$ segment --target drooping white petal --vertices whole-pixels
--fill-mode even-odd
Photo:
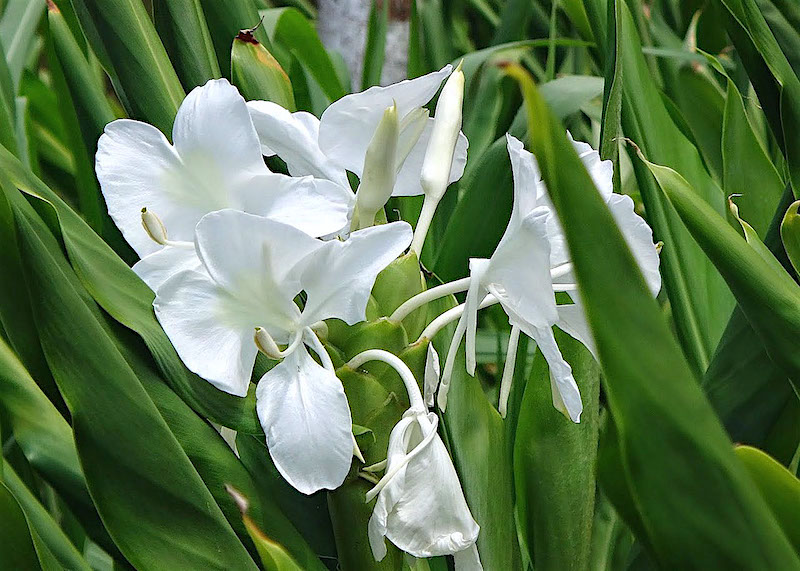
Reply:
[[[482,571],[483,569],[476,544],[473,545],[465,549],[454,554],[455,571]]]
[[[353,453],[352,422],[349,407],[341,383],[334,373],[320,366],[302,345],[262,377],[257,386],[257,412],[265,433],[270,456],[279,472],[291,485],[304,494],[310,494],[321,489],[334,489],[341,485],[349,470]]]
[[[411,228],[406,222],[395,222],[352,232],[346,241],[332,240],[327,242],[311,256],[306,258],[301,280],[308,297],[303,313],[302,322],[307,325],[329,318],[339,318],[351,325],[365,319],[365,312],[370,293],[378,273],[406,249],[412,238]]]
[[[376,86],[359,93],[348,95],[331,104],[322,115],[319,130],[319,146],[326,155],[338,165],[360,176],[367,147],[382,116],[385,109],[396,103],[399,118],[402,120],[408,113],[428,103],[437,92],[442,82],[451,72],[453,66],[447,65],[441,70],[411,80],[407,80],[385,87]]]
[[[173,142],[184,163],[201,171],[213,171],[225,180],[234,181],[247,178],[253,174],[263,172],[265,168],[260,150],[260,143],[244,99],[235,87],[225,79],[209,80],[205,85],[193,89],[183,101],[176,116],[173,128]]]
[[[263,216],[292,226],[312,236],[322,236],[336,232],[346,226],[356,198],[352,191],[331,181],[310,176],[294,177],[273,173],[267,173],[254,177],[251,184],[241,190],[238,197],[237,208],[246,212]]]
[[[252,370],[257,352],[253,339],[254,326],[259,325],[251,308],[241,300],[233,297],[210,278],[207,274],[193,271],[185,271],[174,275],[160,286],[153,304],[157,318],[185,365],[191,370],[221,390],[237,396],[246,396]]]
[[[155,292],[163,282],[173,275],[186,270],[200,270],[201,264],[194,247],[190,245],[190,247],[163,246],[160,250],[146,256],[133,266],[133,271]]]
[[[558,306],[558,320],[556,325],[565,332],[583,344],[592,354],[597,360],[597,354],[596,345],[587,321],[584,309],[579,301],[573,304]]]
[[[430,117],[417,142],[409,153],[398,173],[393,192],[393,196],[412,196],[424,194],[420,181],[423,162],[432,131],[434,119]],[[450,172],[449,183],[455,182],[462,177],[467,162],[468,140],[464,134],[460,132],[456,145]]]
[[[428,407],[434,406],[436,392],[439,382],[441,373],[439,356],[433,344],[429,342],[427,353],[424,377],[424,398]]]
[[[476,365],[476,350],[477,314],[480,303],[486,292],[486,284],[487,273],[491,267],[491,261],[486,259],[471,258],[469,263],[470,271],[470,282],[466,297],[462,319],[464,319],[466,340],[465,344],[466,356],[466,367],[469,374],[474,376]]]
[[[319,120],[311,114],[303,111],[292,113],[274,102],[260,101],[250,101],[247,105],[260,140],[262,152],[265,156],[277,155],[286,162],[290,174],[294,176],[310,175],[329,180],[345,188],[350,188],[345,170],[337,166],[323,153],[318,144]]]
[[[568,130],[567,135],[591,177],[595,185],[606,202],[613,192],[613,162],[610,160],[601,160],[599,152],[591,147],[588,143],[574,140]]]
[[[631,198],[625,195],[614,194],[606,201],[612,214],[636,260],[642,272],[646,282],[653,295],[657,295],[661,287],[661,278],[659,270],[659,256],[653,241],[653,235],[652,230],[646,222],[634,210],[634,204]]]
[[[430,557],[458,553],[470,547],[477,539],[479,527],[471,515],[451,460],[438,434],[433,434],[431,442],[396,472],[379,494],[369,527],[370,539],[374,554],[379,560],[385,552],[380,536],[384,536],[403,551],[417,557]],[[413,416],[415,422],[408,422],[408,418],[401,420],[391,433],[386,474],[392,473],[395,463],[404,461],[405,453],[411,452],[435,427],[435,414]]]

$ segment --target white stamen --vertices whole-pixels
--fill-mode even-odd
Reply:
[[[281,350],[266,329],[256,326],[254,336],[254,341],[258,349],[268,357],[274,360],[278,360],[285,357],[294,351],[298,347],[302,340],[302,331],[297,331],[290,344],[285,350]]]
[[[428,324],[416,341],[417,344],[424,339],[432,339],[442,329],[454,321],[459,319],[463,313],[465,305],[461,304],[441,314]],[[492,305],[500,302],[495,296],[490,294],[484,297],[479,306],[479,310]]]
[[[403,381],[408,394],[411,410],[423,412],[427,411],[419,386],[410,369],[401,359],[385,350],[377,349],[370,349],[362,352],[353,357],[346,365],[354,370],[369,361],[380,361],[386,363],[396,370]]]
[[[466,277],[458,280],[439,285],[415,295],[399,306],[392,314],[389,318],[391,321],[400,322],[417,309],[425,304],[445,296],[467,290],[470,282],[470,277]]]
[[[168,237],[166,229],[159,217],[145,207],[141,209],[141,214],[142,226],[150,238],[159,245],[166,245],[168,241]]]
[[[520,336],[520,328],[514,324],[511,330],[506,355],[506,360],[504,366],[502,377],[498,409],[502,418],[506,418],[508,402],[513,381],[517,352],[518,344]]]

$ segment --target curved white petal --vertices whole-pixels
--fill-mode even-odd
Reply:
[[[197,224],[196,237],[197,251],[205,269],[216,283],[225,288],[243,307],[258,308],[258,313],[251,318],[263,321],[254,325],[264,327],[276,324],[287,330],[293,330],[299,318],[299,310],[292,300],[302,290],[299,263],[307,256],[321,248],[324,244],[293,227],[262,217],[233,210],[223,210],[208,214]]]
[[[200,270],[202,265],[193,246],[186,248],[171,246],[164,246],[159,250],[146,256],[134,265],[132,269],[154,292],[171,276],[186,270]]]
[[[538,205],[538,193],[543,186],[537,162],[533,154],[524,149],[522,141],[509,134],[506,134],[507,148],[511,163],[514,189],[511,219],[509,223],[509,229],[518,226],[524,217],[528,215]]]
[[[584,309],[581,304],[579,302],[569,305],[558,305],[558,320],[556,325],[565,332],[583,344],[592,354],[597,360],[597,355],[596,346],[587,321]]]
[[[179,174],[183,169],[179,157],[162,133],[153,126],[137,121],[122,119],[108,124],[98,142],[95,168],[110,215],[126,240],[141,257],[159,250],[161,246],[151,239],[142,227],[141,209],[145,207],[159,216],[168,228],[170,238],[174,240],[191,240],[194,226],[199,216],[187,224],[183,222],[198,212],[184,212],[179,197],[182,192],[189,192],[189,188],[174,188],[173,183],[183,187]]]
[[[407,249],[412,239],[412,228],[405,222],[393,223],[371,227],[351,233],[346,241],[332,240],[327,242],[312,255],[306,258],[301,280],[308,297],[303,313],[302,322],[307,325],[329,318],[339,318],[351,325],[364,320],[368,299],[378,273]]]
[[[334,489],[341,485],[349,470],[353,453],[352,420],[346,397],[341,383],[334,373],[325,369],[313,360],[303,344],[262,377],[257,388],[257,412],[265,433],[270,456],[281,475],[294,487],[304,494],[310,494],[321,489]]]
[[[590,175],[595,185],[605,201],[610,197],[613,191],[613,162],[610,160],[601,160],[599,153],[588,144],[584,142],[574,140],[568,130],[567,135]]]
[[[661,287],[661,278],[659,270],[659,256],[653,241],[653,235],[652,230],[642,217],[635,213],[633,200],[629,196],[614,194],[607,201],[608,206],[627,243],[633,254],[653,295],[657,295]]]
[[[366,150],[386,109],[396,103],[398,116],[401,120],[411,111],[428,103],[437,92],[442,82],[451,72],[453,66],[447,65],[441,70],[411,80],[407,80],[385,87],[376,86],[359,93],[347,95],[330,105],[322,114],[319,130],[319,146],[326,155],[339,166],[360,175],[362,171]]]
[[[312,236],[324,236],[338,231],[348,224],[349,217],[355,202],[355,195],[351,190],[328,180],[308,176],[294,177],[273,173],[266,173],[254,177],[251,184],[240,192],[240,209],[246,212],[263,216],[294,227]]]
[[[483,571],[483,567],[481,563],[476,543],[467,548],[454,554],[455,571]]]
[[[475,543],[480,529],[471,514],[463,494],[459,480],[447,451],[437,433],[431,442],[396,472],[379,494],[370,524],[370,538],[373,549],[382,534],[400,549],[416,557],[431,557],[461,552]],[[404,461],[404,453],[409,453],[423,438],[436,429],[430,415],[414,415],[415,422],[408,422],[404,419],[394,428],[390,436],[389,453],[387,460],[387,474],[392,473],[395,463]]]
[[[546,223],[549,213],[544,209],[538,208],[524,218],[515,232],[505,235],[492,256],[490,266],[485,278],[487,284],[495,284],[495,289],[489,288],[491,293],[495,293],[503,306],[512,308],[519,317],[534,327],[546,327],[555,323],[557,316],[555,299],[550,272],[550,247],[546,227]]]
[[[173,142],[184,163],[201,171],[214,166],[214,171],[224,179],[234,181],[247,178],[251,175],[266,170],[260,150],[260,143],[244,99],[235,87],[225,79],[216,79],[192,90],[183,101],[176,116],[173,128]]]
[[[172,276],[160,286],[153,304],[157,318],[185,365],[191,370],[221,390],[237,396],[246,396],[252,370],[257,352],[253,339],[254,327],[259,324],[245,305],[240,308],[240,301],[232,297],[206,274],[193,271],[185,271]]]
[[[350,189],[346,173],[342,168],[337,166],[323,153],[318,144],[319,120],[311,114],[303,111],[292,113],[274,102],[260,101],[249,101],[247,105],[261,144],[262,153],[266,156],[277,155],[286,162],[290,174],[294,176],[310,175],[332,181],[341,186]]]
[[[433,127],[434,119],[428,117],[426,126],[416,143],[412,148],[398,172],[392,196],[412,196],[424,194],[420,183],[422,167]],[[449,179],[450,183],[457,181],[462,177],[467,161],[468,141],[463,132],[458,135]]]

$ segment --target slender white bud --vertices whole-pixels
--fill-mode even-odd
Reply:
[[[462,123],[462,110],[465,80],[460,64],[450,76],[443,88],[436,106],[433,128],[423,163],[421,174],[421,185],[426,195],[436,200],[440,200],[448,186],[455,148]]]
[[[259,351],[263,353],[271,359],[277,360],[282,358],[283,354],[276,343],[273,338],[264,328],[256,327],[254,335],[254,341]]]
[[[166,229],[164,225],[158,216],[152,212],[148,211],[147,208],[142,208],[141,213],[142,225],[149,237],[154,241],[160,245],[164,245],[168,242],[168,237]]]
[[[356,196],[356,203],[352,229],[358,229],[372,226],[378,212],[387,202],[393,191],[396,177],[396,166],[399,132],[399,123],[396,105],[394,104],[386,109],[366,152],[363,172]]]

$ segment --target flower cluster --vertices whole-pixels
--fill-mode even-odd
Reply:
[[[359,457],[348,401],[324,342],[327,320],[337,319],[351,325],[364,321],[371,291],[379,273],[409,248],[419,254],[438,203],[450,183],[462,177],[467,159],[467,138],[460,132],[464,73],[448,67],[422,77],[346,96],[329,106],[319,119],[307,112],[291,112],[269,101],[245,101],[227,80],[213,80],[189,93],[177,113],[170,142],[156,127],[130,119],[109,123],[97,146],[96,171],[111,216],[140,259],[132,269],[155,291],[154,312],[186,366],[222,391],[242,397],[247,396],[258,351],[278,362],[256,382],[257,411],[273,463],[284,478],[303,494],[339,487],[348,475],[354,454]],[[353,369],[375,359],[394,367],[407,387],[410,407],[391,432],[382,476],[366,499],[377,498],[367,532],[376,560],[386,555],[384,537],[412,556],[455,555],[458,568],[480,569],[476,545],[479,529],[469,510],[452,461],[437,431],[439,416],[430,410],[436,399],[444,412],[458,348],[466,337],[467,370],[474,375],[478,309],[499,302],[512,327],[499,409],[504,416],[520,332],[534,339],[550,365],[554,405],[578,423],[582,408],[578,387],[555,342],[552,327],[556,325],[592,349],[593,344],[580,303],[565,240],[533,158],[518,139],[507,136],[514,180],[514,206],[507,230],[491,258],[470,260],[470,276],[429,290],[404,302],[389,319],[400,321],[418,307],[440,296],[466,291],[466,302],[434,319],[420,337],[430,339],[448,323],[459,320],[441,375],[437,352],[429,345],[423,395],[413,374],[397,356],[382,350],[363,351],[346,364]],[[630,198],[612,192],[610,164],[583,142],[574,145],[621,228],[655,294],[659,289],[658,256],[649,227],[634,211]],[[378,223],[389,197],[425,195],[415,232],[407,222]],[[263,158],[276,155],[285,163],[288,175],[271,172]],[[444,83],[432,118],[426,106]],[[348,172],[359,179],[354,193]]]

